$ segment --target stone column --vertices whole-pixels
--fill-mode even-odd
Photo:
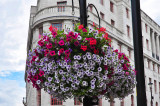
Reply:
[[[156,49],[157,47],[156,52],[157,60],[159,60],[159,37],[157,33],[156,38]]]
[[[50,32],[49,29],[49,28],[51,25],[51,23],[50,22],[46,22],[44,23],[43,24],[43,31],[48,32],[46,33]]]
[[[38,40],[39,33],[39,29],[37,28],[35,28],[33,32],[33,36],[32,45],[33,49],[36,45]]]
[[[156,54],[155,42],[155,38],[154,35],[155,37],[154,30],[151,35],[152,37],[152,53],[154,54],[154,58]]]

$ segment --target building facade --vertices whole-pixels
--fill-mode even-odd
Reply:
[[[43,31],[49,32],[48,28],[52,25],[60,30],[69,28],[72,30],[75,24],[75,23],[79,22],[79,0],[74,0],[74,12],[72,12],[72,0],[37,0],[37,6],[32,6],[30,16],[28,37],[27,52],[31,49],[35,47],[39,39],[39,35],[43,33]],[[112,39],[112,46],[120,51],[125,53],[130,59],[132,64],[134,65],[134,55],[133,40],[132,27],[131,4],[131,0],[87,0],[87,4],[91,3],[95,5],[100,15],[101,21],[101,26],[106,28],[110,38]],[[153,106],[157,106],[160,105],[160,42],[159,44],[160,38],[160,26],[156,23],[145,13],[141,11],[142,28],[144,60],[145,79],[146,85],[147,105],[150,106],[151,104],[151,92],[148,83],[151,82],[153,83],[152,88],[153,95],[154,97],[153,102]],[[32,87],[32,84],[26,81],[26,101],[27,106],[53,106],[57,105],[64,106],[69,106],[82,105],[78,100],[74,99],[70,99],[66,101],[59,101],[53,98],[48,94],[42,90],[38,91]],[[136,88],[135,92],[131,95],[122,100],[116,99],[114,103],[111,103],[104,99],[99,100],[99,106],[137,106],[136,102]],[[88,22],[88,26],[92,26],[93,21],[98,26],[99,22],[96,11],[93,7],[88,7],[88,16],[89,14]],[[26,80],[26,75],[25,78]]]

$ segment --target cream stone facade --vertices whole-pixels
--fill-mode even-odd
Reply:
[[[101,26],[106,28],[110,38],[112,39],[112,45],[116,50],[116,48],[128,55],[130,59],[132,64],[134,65],[134,55],[132,27],[131,4],[131,0],[87,0],[87,4],[90,3],[94,4],[96,6],[101,17]],[[73,29],[74,22],[79,22],[79,0],[74,0],[74,4],[75,14],[72,14],[72,0],[38,0],[37,2],[37,6],[32,6],[31,9],[29,26],[27,51],[35,46],[39,38],[38,38],[40,30],[43,29],[43,31],[49,31],[49,26],[53,24],[58,24],[62,25],[62,29],[68,28]],[[157,106],[160,105],[160,48],[160,26],[154,21],[145,13],[141,10],[142,30],[143,41],[144,61],[145,77],[146,85],[147,105],[150,106],[151,104],[151,93],[148,84],[150,80],[153,83],[152,88],[154,98],[153,101],[153,106]],[[41,101],[40,105],[38,104],[37,97],[37,93],[36,89],[31,86],[33,85],[26,81],[26,94],[27,106],[54,106],[51,103],[51,96],[42,90],[41,91]],[[134,94],[128,96],[122,101],[116,99],[113,106],[137,106],[136,101],[136,88]],[[94,8],[89,7],[88,16],[89,14],[88,22],[88,26],[91,26],[93,22],[97,25],[99,24],[97,14]],[[63,102],[63,106],[74,106],[74,100],[68,100],[65,102]],[[66,1],[66,5],[64,6],[64,10],[59,10],[58,12],[58,7],[57,3],[65,2]],[[107,100],[103,99],[99,105],[100,106],[110,106],[110,104]]]

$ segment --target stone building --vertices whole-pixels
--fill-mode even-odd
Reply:
[[[97,8],[100,15],[101,21],[101,26],[106,28],[110,38],[112,39],[112,45],[116,50],[116,48],[120,51],[125,53],[130,59],[132,64],[134,64],[133,38],[132,29],[131,0],[87,0],[87,4],[90,3],[94,4]],[[35,46],[39,38],[39,34],[40,34],[44,31],[49,31],[49,26],[52,25],[60,30],[68,28],[73,29],[74,24],[79,21],[79,0],[74,0],[74,15],[72,12],[72,0],[37,0],[37,6],[32,6],[30,16],[28,38],[27,51]],[[145,74],[146,88],[147,102],[148,106],[151,104],[151,94],[150,89],[148,85],[149,81],[153,83],[152,90],[154,98],[153,101],[153,106],[157,106],[160,105],[160,57],[159,59],[160,53],[160,26],[145,13],[141,10],[142,30],[143,39],[144,63]],[[65,102],[60,101],[51,98],[51,96],[42,90],[38,91],[34,88],[33,88],[31,84],[26,81],[26,94],[27,106],[50,106],[59,105],[68,106],[81,105],[78,101],[74,100],[68,100]],[[123,100],[116,99],[114,103],[110,103],[104,99],[100,100],[99,106],[136,106],[136,89],[134,94],[130,95]],[[97,14],[93,7],[88,7],[88,14],[89,15],[88,22],[88,26],[92,26],[93,21],[97,25],[99,24]]]

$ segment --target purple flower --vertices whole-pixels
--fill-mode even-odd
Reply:
[[[49,86],[49,83],[47,82],[45,82],[45,86]]]
[[[63,70],[59,70],[59,73],[60,75],[63,74]]]
[[[85,81],[83,81],[82,84],[84,86],[88,86],[88,83]]]
[[[35,82],[39,85],[41,82],[42,81],[38,80]]]
[[[103,80],[107,80],[107,76],[104,75],[103,78]]]
[[[91,89],[94,89],[95,88],[95,84],[91,84]]]
[[[53,78],[52,77],[48,77],[48,81],[51,82]]]
[[[101,72],[102,70],[102,68],[100,67],[98,67],[98,72]]]

